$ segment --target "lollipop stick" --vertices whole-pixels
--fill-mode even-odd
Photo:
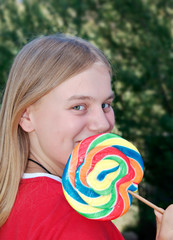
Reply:
[[[152,208],[156,210],[162,214],[164,213],[164,209],[160,208],[149,201],[135,193],[129,190],[128,191],[131,195],[135,197],[139,200],[146,204]]]

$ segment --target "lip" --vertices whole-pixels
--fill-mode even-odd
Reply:
[[[82,141],[87,138],[91,137],[95,135],[98,135],[96,134],[92,134],[86,137],[82,138],[82,140],[79,140],[75,141],[75,146]],[[109,133],[109,131],[107,132],[103,132],[105,133]],[[98,134],[99,134],[99,133],[98,132]]]
[[[85,137],[80,140],[75,141],[75,146],[85,139],[94,135],[93,133],[92,135],[90,135],[86,137]]]
[[[82,140],[78,141],[75,141],[74,147],[76,147],[81,141]]]

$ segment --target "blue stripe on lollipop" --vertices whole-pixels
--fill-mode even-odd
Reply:
[[[87,204],[80,196],[76,191],[71,183],[69,179],[68,171],[71,158],[71,154],[69,158],[69,159],[65,167],[62,178],[63,180],[63,187],[65,191],[65,192],[69,194],[70,193],[71,198],[72,198],[79,202],[83,204]]]
[[[113,147],[119,150],[123,153],[128,157],[135,159],[140,165],[143,171],[144,171],[144,165],[143,160],[140,154],[134,150],[132,149],[130,149],[126,147],[118,145],[114,145],[111,147]]]
[[[105,177],[110,173],[115,172],[119,169],[119,165],[115,167],[107,170],[103,170],[102,172],[98,174],[97,179],[97,180],[101,181],[104,180]]]
[[[83,184],[80,179],[80,170],[82,166],[84,163],[84,161],[77,170],[76,172],[75,183],[76,187],[80,192],[86,196],[92,198],[96,198],[101,196],[98,194],[92,189],[84,185]]]

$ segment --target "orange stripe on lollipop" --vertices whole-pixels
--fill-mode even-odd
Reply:
[[[127,191],[128,187],[133,184],[133,181],[135,177],[135,170],[131,165],[131,164],[130,162],[129,170],[127,174],[128,175],[126,175],[121,179],[120,180],[117,184],[118,185],[117,187],[119,190],[121,196],[124,202],[124,204],[123,215],[127,210],[128,212],[128,210],[130,206],[130,202],[129,197]]]
[[[129,158],[130,160],[131,165],[133,168],[135,172],[135,176],[133,180],[134,182],[138,184],[142,179],[143,177],[143,172],[139,163],[135,160],[131,158]]]
[[[87,176],[91,169],[93,169],[94,165],[95,167],[96,161],[95,163],[92,161],[94,156],[95,156],[96,152],[97,153],[105,147],[102,146],[98,146],[94,148],[89,152],[88,153],[86,156],[85,161],[80,170],[80,176],[79,174],[81,182],[85,185],[88,186],[86,180],[87,180]],[[97,160],[99,161],[102,159]]]
[[[123,183],[123,184],[119,186],[119,191],[122,198],[124,202],[124,208],[122,214],[123,214],[128,211],[129,207],[130,207],[130,203],[128,194],[127,189],[128,189],[131,184],[132,186],[132,181],[128,181],[130,182]]]
[[[73,161],[70,161],[69,169],[68,172],[70,181],[74,188],[75,186],[75,177],[76,169],[78,161],[78,152],[80,145],[81,144],[77,145],[73,151],[71,156],[72,160]]]

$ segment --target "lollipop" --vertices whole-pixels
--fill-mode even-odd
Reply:
[[[135,146],[121,137],[111,133],[106,133],[92,136],[80,142],[75,148],[70,156],[64,171],[62,179],[63,190],[66,198],[70,205],[78,212],[87,218],[101,220],[111,220],[119,217],[127,212],[132,202],[132,198],[128,191],[129,189],[133,192],[137,190],[138,184],[142,179],[144,171],[144,167],[142,158]]]

